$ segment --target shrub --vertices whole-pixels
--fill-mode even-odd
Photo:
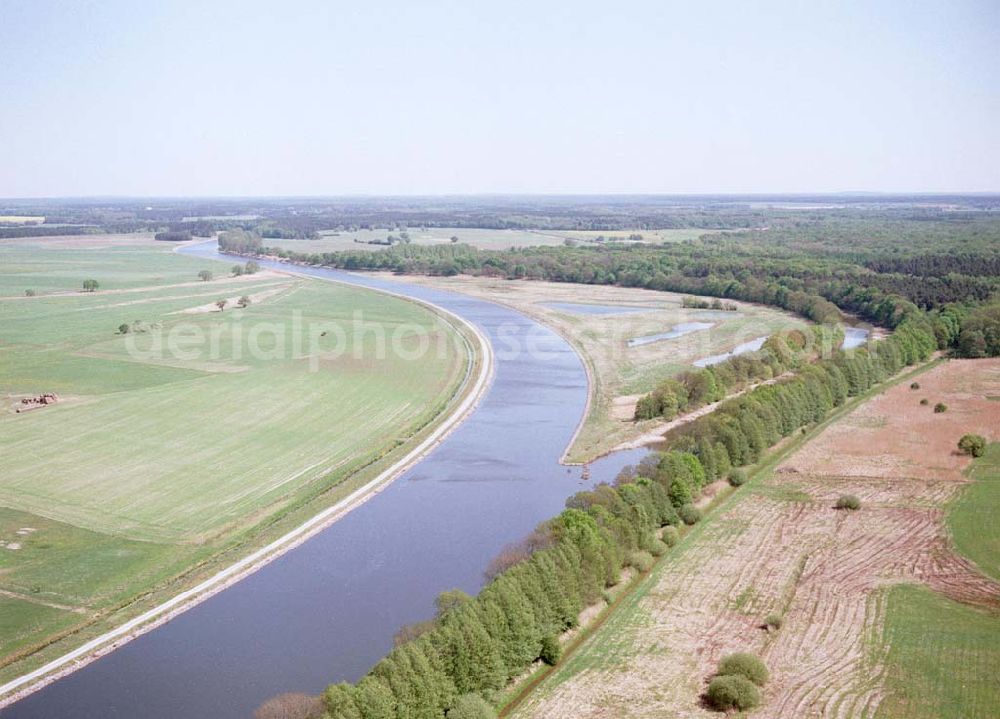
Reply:
[[[759,686],[763,686],[769,680],[769,673],[763,661],[758,657],[749,653],[741,652],[725,656],[720,662],[717,674],[721,676],[728,675],[736,675],[741,676]]]
[[[453,706],[447,711],[446,715],[447,719],[496,719],[497,714],[487,702],[479,694],[465,694],[457,698]]]
[[[28,297],[32,297],[36,296],[36,291],[33,289],[29,289],[25,290],[25,296]]]
[[[737,468],[730,471],[728,478],[729,484],[734,487],[739,487],[746,483],[747,477],[745,470]]]
[[[924,398],[920,400],[920,405],[925,406],[929,404],[929,403],[928,399]]]
[[[679,508],[678,513],[682,521],[687,525],[692,525],[698,522],[702,517],[702,513],[697,507],[692,504],[684,504]]]
[[[662,534],[662,541],[668,548],[676,545],[679,540],[679,532],[674,526],[668,526],[663,529]]]
[[[754,708],[760,703],[760,696],[758,688],[751,682],[742,676],[717,676],[710,681],[706,694],[707,700],[712,706],[721,711],[727,711],[733,709],[744,711]]]
[[[658,540],[655,540],[649,544],[649,552],[652,556],[657,557],[663,556],[669,549],[668,545],[662,541]]]
[[[939,402],[935,405],[933,409],[934,413],[943,413],[947,411],[947,405]]]
[[[777,630],[781,628],[783,621],[781,616],[777,614],[769,614],[764,621],[764,627],[769,630]]]
[[[118,334],[127,334],[130,330],[130,326],[126,323],[121,323],[118,328]]]
[[[841,495],[837,500],[835,504],[835,508],[838,509],[856,510],[860,509],[861,505],[860,499],[854,495]]]
[[[660,518],[663,525],[668,525],[675,526],[680,524],[681,520],[672,504],[668,504],[661,508],[661,516]]]
[[[556,665],[562,657],[562,647],[557,637],[550,635],[543,638],[541,647],[540,658],[545,664],[552,666]]]
[[[203,270],[198,273],[199,280],[200,279],[203,281],[209,281],[213,279],[213,273],[207,270]]]
[[[984,437],[974,434],[966,434],[959,440],[958,445],[959,450],[964,454],[974,457],[980,457],[985,453],[986,441]]]
[[[640,572],[648,572],[652,567],[654,563],[653,557],[649,552],[641,551],[633,551],[628,558],[628,564],[636,569]]]
[[[910,384],[910,389],[912,390],[916,390],[920,389],[920,385],[918,382],[914,382]]]
[[[324,707],[322,701],[319,697],[298,693],[285,693],[277,696],[263,703],[254,713],[255,719],[318,719],[324,715]]]

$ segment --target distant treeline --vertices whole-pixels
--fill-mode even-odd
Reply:
[[[0,227],[0,238],[10,239],[17,238],[27,238],[53,236],[69,236],[91,234],[96,234],[102,231],[100,227],[68,226],[54,226],[42,224],[38,225],[18,226],[13,227],[7,226]]]
[[[188,230],[172,230],[170,231],[160,232],[155,234],[155,240],[160,241],[165,241],[180,242],[192,240],[192,233]]]
[[[402,642],[356,684],[333,684],[324,693],[324,706],[331,719],[440,719],[461,701],[495,702],[505,685],[539,659],[558,662],[558,634],[574,626],[581,610],[598,599],[605,588],[616,583],[626,564],[647,571],[653,556],[668,550],[656,532],[663,526],[697,522],[701,514],[691,504],[705,485],[728,474],[732,468],[755,463],[764,451],[802,427],[821,421],[829,411],[895,374],[905,366],[928,358],[937,344],[929,330],[902,323],[892,337],[851,353],[837,352],[833,358],[803,365],[794,377],[754,389],[668,435],[669,451],[650,455],[637,469],[623,471],[613,486],[603,484],[567,499],[565,512],[539,526],[524,542],[506,549],[491,566],[491,579],[475,599],[454,590],[440,595],[437,618],[402,634]],[[791,345],[774,352],[791,352]]]
[[[880,273],[842,261],[802,256],[785,257],[759,256],[742,245],[706,246],[701,243],[683,243],[658,247],[536,247],[505,250],[484,250],[463,244],[425,246],[400,244],[380,252],[357,250],[323,253],[312,253],[262,247],[258,239],[242,235],[232,240],[220,239],[220,249],[250,254],[271,254],[308,264],[329,266],[350,270],[381,270],[405,274],[454,275],[458,274],[590,284],[607,284],[750,301],[786,309],[818,323],[837,322],[846,311],[878,325],[894,329],[909,318],[929,326],[940,349],[951,348],[964,357],[996,353],[1000,325],[995,320],[996,312],[975,310],[976,327],[962,336],[963,323],[976,306],[995,297],[1000,278],[991,276],[952,275],[942,278]]]

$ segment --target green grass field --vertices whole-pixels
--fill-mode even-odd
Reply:
[[[886,698],[878,714],[882,719],[933,719],[939,717],[986,719],[1000,715],[1000,613],[992,613],[963,605],[918,586],[900,586],[889,590],[882,646],[886,647]],[[964,490],[947,513],[947,523],[959,552],[971,559],[989,576],[1000,580],[1000,530],[996,519],[1000,516],[1000,444],[991,444],[984,456],[974,461],[968,475],[975,481]]]
[[[947,519],[949,528],[958,551],[976,563],[982,572],[1000,581],[1000,533],[997,529],[997,523],[1000,516],[1000,444],[988,445],[987,454],[974,461],[969,473],[970,478],[974,480],[961,494],[950,509]]]
[[[33,289],[39,294],[56,291],[80,290],[85,279],[98,279],[102,289],[115,289],[196,281],[198,271],[216,263],[199,262],[172,252],[172,247],[156,242],[147,235],[108,235],[21,239],[0,239],[0,296],[23,296],[26,290]],[[226,266],[221,266],[223,275]]]
[[[66,247],[71,242],[0,242],[0,497],[0,667],[59,633],[78,626],[155,588],[161,594],[174,578],[232,548],[253,543],[254,532],[337,486],[345,493],[401,452],[447,405],[465,375],[468,354],[453,327],[422,306],[362,289],[269,273],[227,280],[229,265],[182,256],[148,238],[84,238],[87,248]],[[57,392],[59,403],[16,414],[21,396]],[[246,308],[215,309],[214,300],[245,295],[260,298]],[[73,293],[87,276],[101,282],[99,293]],[[202,283],[196,276],[201,269],[212,269],[217,279]],[[123,322],[144,331],[119,334]],[[23,297],[27,287],[39,289],[38,297]]]
[[[885,697],[877,715],[882,719],[991,719],[1000,715],[1000,616],[986,613],[950,600],[924,587],[905,585],[889,590],[884,638],[888,646],[886,658]]]

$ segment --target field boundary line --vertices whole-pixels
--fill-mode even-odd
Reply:
[[[38,668],[0,686],[0,708],[7,706],[102,657],[141,635],[151,631],[257,571],[326,528],[380,492],[437,446],[474,411],[492,384],[495,367],[492,345],[479,328],[469,321],[442,307],[388,290],[360,287],[421,305],[449,321],[455,321],[473,335],[478,345],[478,356],[466,336],[459,333],[469,353],[466,377],[455,395],[463,397],[454,411],[413,449],[373,479],[280,537],[216,573],[207,579]],[[287,271],[289,275],[358,287],[350,282]],[[469,389],[468,383],[477,361],[480,369]]]

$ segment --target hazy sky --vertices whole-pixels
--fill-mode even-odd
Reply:
[[[472,193],[915,191],[1000,191],[1000,4],[999,0],[721,2],[608,0],[456,2],[397,1],[67,2],[0,0],[0,196],[131,195],[284,195]]]

